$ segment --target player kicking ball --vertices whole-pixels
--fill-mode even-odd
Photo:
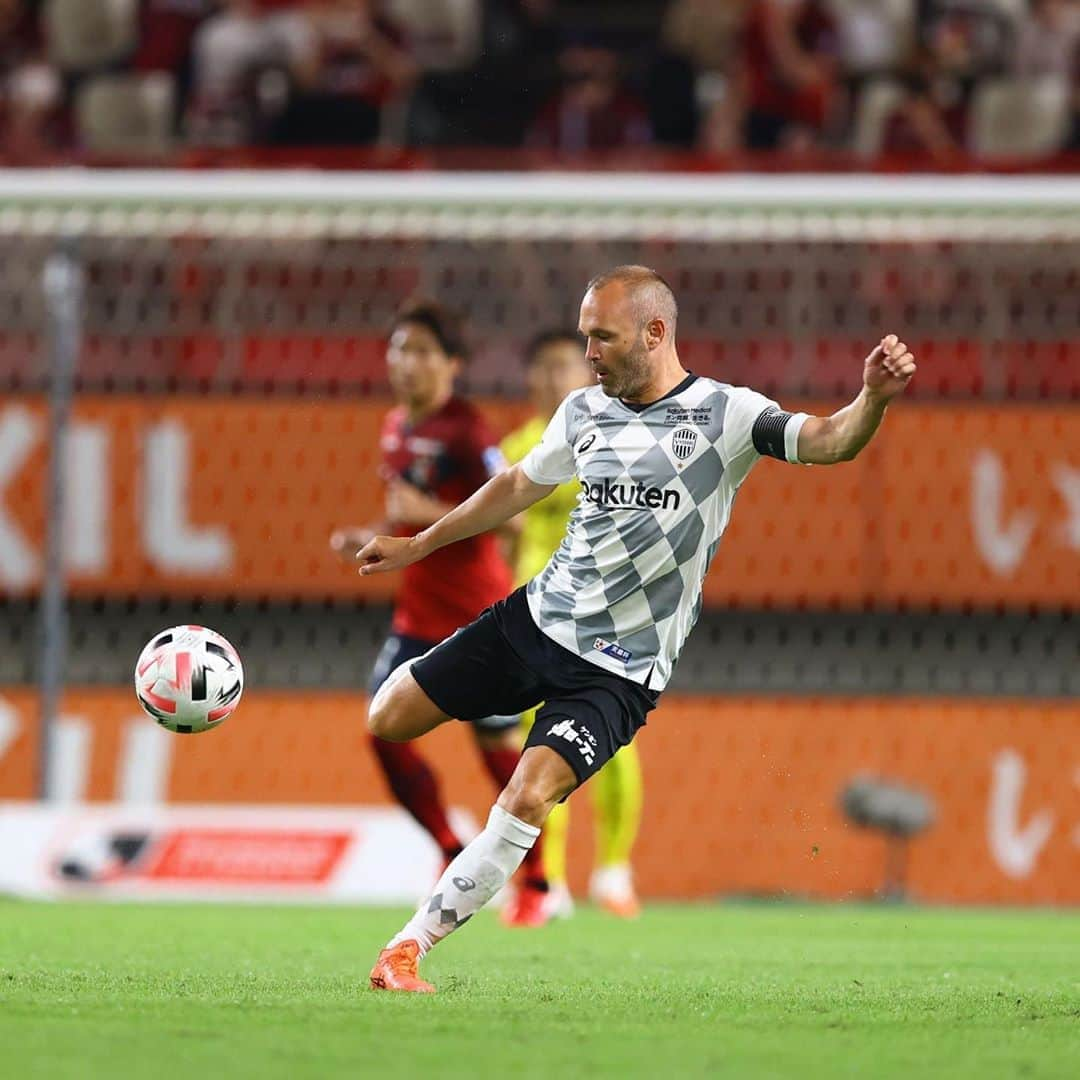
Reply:
[[[543,701],[519,762],[481,832],[447,867],[431,895],[381,953],[369,977],[374,989],[434,992],[417,970],[422,956],[487,903],[517,869],[552,808],[597,772],[644,724],[664,688],[701,607],[703,578],[729,518],[735,494],[756,461],[765,454],[791,463],[832,464],[852,459],[872,439],[891,399],[903,391],[916,371],[913,356],[894,334],[883,338],[864,362],[863,387],[853,402],[827,418],[788,413],[759,393],[690,374],[680,364],[675,342],[678,305],[662,277],[644,266],[619,266],[590,281],[581,306],[579,328],[598,384],[572,393],[559,405],[538,446],[432,525],[412,537],[374,537],[355,554],[363,575],[400,569],[449,544],[500,526],[577,475],[583,490],[560,547],[540,574],[425,655],[397,669],[372,700],[367,719],[373,735],[393,741],[411,741],[447,721],[521,712]]]
[[[479,411],[455,391],[455,383],[468,354],[464,326],[455,312],[436,301],[413,299],[395,313],[386,354],[389,381],[398,403],[386,416],[380,436],[381,469],[387,482],[386,519],[381,525],[336,530],[330,546],[353,567],[355,553],[377,532],[409,534],[436,521],[506,464]],[[399,665],[421,656],[511,590],[512,578],[494,535],[485,533],[451,546],[406,571],[395,600],[391,630],[375,665],[370,684],[371,697]],[[464,847],[452,826],[435,772],[415,746],[372,737],[372,748],[392,793],[439,846],[445,867]],[[520,756],[519,717],[509,715],[480,718],[472,725],[477,747],[497,790],[508,784]],[[536,927],[547,922],[548,891],[539,844],[524,861],[523,882],[504,907],[504,921],[513,926]]]
[[[596,824],[595,865],[589,881],[589,897],[605,911],[622,918],[637,918],[641,909],[634,889],[630,857],[638,830],[643,799],[643,777],[635,742],[622,747],[593,777],[590,786]],[[503,439],[500,447],[508,463],[519,463],[541,440],[546,426],[564,399],[573,391],[594,384],[596,380],[576,334],[554,329],[536,336],[525,352],[526,383],[535,415]],[[576,509],[581,486],[571,480],[522,514],[520,531],[514,536],[513,562],[516,585],[526,584],[542,571],[563,540],[571,514]],[[564,802],[554,807],[545,822],[541,836],[544,872],[548,882],[547,912],[554,917],[570,917],[574,907],[567,880],[567,854],[570,804]],[[535,719],[535,709],[523,717],[527,731]]]

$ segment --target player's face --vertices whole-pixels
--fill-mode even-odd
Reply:
[[[415,323],[403,323],[395,328],[390,338],[386,356],[389,382],[397,399],[412,409],[422,409],[442,400],[450,394],[459,368],[459,360],[447,355],[433,332],[426,326]]]
[[[545,415],[552,415],[560,402],[572,391],[592,384],[596,379],[586,361],[583,349],[576,341],[566,339],[552,342],[538,350],[527,370],[527,382],[530,399],[539,412]]]
[[[645,329],[624,289],[616,282],[603,288],[587,292],[582,303],[579,321],[579,331],[586,339],[585,357],[598,383],[609,396],[633,400],[648,386],[651,374],[650,356],[645,337]]]

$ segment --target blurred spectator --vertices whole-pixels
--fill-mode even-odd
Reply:
[[[804,149],[819,142],[833,116],[838,99],[837,86],[838,35],[835,21],[822,0],[752,0],[747,12],[742,43],[741,77],[744,106],[743,133],[746,146],[752,150]]]
[[[139,42],[132,64],[136,70],[164,72],[176,74],[188,66],[194,36],[200,25],[216,8],[215,0],[143,0],[139,12]]]
[[[841,62],[846,75],[855,82],[896,71],[904,62],[911,48],[914,25],[914,0],[832,0],[832,10],[838,22]]]
[[[967,143],[971,100],[978,80],[1002,70],[1010,28],[1006,16],[994,3],[971,0],[920,0],[918,15],[918,43],[914,60],[903,77],[906,94],[886,125],[882,149],[893,154],[925,153],[942,162],[956,156]]]
[[[729,70],[736,55],[738,42],[738,33],[745,10],[751,0],[673,0],[665,13],[662,29],[662,40],[667,47],[690,60],[698,71],[704,73],[723,73]]]
[[[742,146],[767,152],[838,144],[853,117],[851,144],[860,154],[926,154],[944,161],[994,143],[994,130],[1025,131],[1020,99],[1054,89],[1055,116],[1064,117],[1063,84],[1071,89],[1073,112],[1080,103],[1080,0],[669,0],[622,6],[561,0],[0,0],[0,141],[5,153],[32,157],[72,143],[71,127],[111,111],[95,94],[111,77],[119,94],[126,73],[163,75],[164,116],[188,117],[188,139],[229,145],[340,146],[390,140],[421,146],[508,147],[526,145],[571,153],[653,143],[725,152]],[[129,118],[116,113],[115,128],[129,130]],[[148,80],[130,79],[132,89],[148,89]],[[1080,141],[1079,121],[1069,144]]]
[[[557,60],[560,38],[555,19],[555,0],[484,0],[479,30],[479,58],[474,65],[461,71],[427,71],[412,103],[409,127],[409,141],[418,145],[484,146],[515,147],[522,143],[527,125],[557,79]]]
[[[1029,96],[1029,103],[1039,111],[1030,118],[1029,131],[1036,131],[1045,123],[1053,126],[1055,105],[1065,113],[1061,118],[1064,131],[1060,148],[1075,151],[1080,150],[1080,5],[1074,0],[1031,0],[1029,13],[1019,26],[1009,66],[1010,73]]]
[[[341,146],[371,143],[379,136],[381,109],[412,84],[415,68],[403,45],[403,36],[377,0],[312,0],[300,6],[285,0],[227,0],[225,10],[204,24],[196,34],[194,52],[196,113],[193,128],[196,136],[222,142],[269,141],[277,145]]]
[[[197,29],[214,11],[217,6],[215,0],[142,0],[139,12],[139,42],[131,65],[138,72],[160,72],[172,76],[176,89],[175,97],[177,126],[186,109],[192,83],[192,47]]]
[[[1080,6],[1072,0],[1032,0],[1029,15],[1018,28],[1015,47],[1010,66],[1012,73],[1018,76],[1030,78],[1051,77],[1066,79],[1074,78],[1077,68],[1077,53],[1080,42]]]
[[[58,73],[46,62],[40,28],[40,5],[32,0],[0,0],[0,127],[3,151],[9,156],[20,158],[40,154],[56,141],[58,113],[62,98],[62,86]]]
[[[650,141],[651,133],[647,111],[642,102],[621,84],[618,57],[614,50],[594,44],[583,44],[566,47],[559,56],[561,86],[539,111],[528,132],[527,144],[533,147],[571,153],[613,149],[643,145]]]
[[[198,142],[241,143],[250,141],[254,133],[254,112],[256,89],[260,74],[271,68],[290,70],[315,50],[316,37],[307,12],[296,9],[290,0],[224,0],[221,11],[199,27],[193,40],[193,109],[190,126],[191,135]]]
[[[399,27],[419,68],[424,71],[462,71],[478,62],[481,46],[482,24],[481,0],[389,0],[387,11]]]
[[[701,119],[698,129],[698,141],[703,148],[713,152],[727,152],[739,144],[739,104],[731,76],[738,52],[739,34],[748,0],[673,0],[665,15],[662,27],[662,42],[667,49],[689,62],[696,73],[694,88],[695,105]]]
[[[416,81],[416,65],[406,49],[401,29],[385,14],[384,5],[375,0],[317,0],[305,8],[310,36],[304,39],[304,47],[293,53],[288,71],[291,84],[286,106],[270,125],[269,141],[278,145],[307,146],[345,146],[372,143],[379,138],[384,109],[402,102]]]
[[[929,155],[939,161],[945,161],[955,156],[964,144],[967,132],[969,95],[964,85],[947,71],[936,66],[933,53],[923,50],[904,78],[905,95],[886,123],[882,147],[883,152],[899,155],[916,153]]]
[[[1016,5],[1006,0],[916,0],[917,25],[920,43],[925,46],[935,46],[939,56],[951,69],[973,78],[997,73],[1002,70],[1015,29],[1012,22],[1012,14]]]

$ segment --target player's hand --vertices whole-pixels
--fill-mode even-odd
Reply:
[[[415,537],[374,536],[355,556],[361,576],[398,570],[420,560],[423,556]]]
[[[864,367],[864,385],[869,392],[880,399],[887,401],[904,390],[916,371],[915,359],[907,346],[893,333],[883,338],[879,344],[866,359]]]
[[[418,488],[399,477],[395,476],[387,481],[385,504],[385,516],[390,522],[425,526],[437,520],[449,509],[441,501],[425,493]]]
[[[359,551],[373,539],[376,533],[373,527],[347,527],[334,530],[329,539],[330,548],[341,560],[349,565],[353,565]]]

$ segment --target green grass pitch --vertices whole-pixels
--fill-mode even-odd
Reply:
[[[592,911],[541,931],[507,931],[485,912],[435,951],[422,968],[441,991],[433,998],[368,992],[365,976],[378,946],[401,924],[402,910],[0,903],[0,1075],[16,1078],[369,1077],[483,1078],[493,1077],[720,1077],[1027,1078],[1080,1076],[1080,914],[784,905],[655,906],[634,924],[619,923]]]

